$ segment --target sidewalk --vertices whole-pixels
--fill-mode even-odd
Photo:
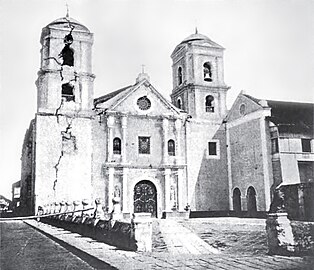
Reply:
[[[114,268],[123,270],[148,269],[222,269],[226,270],[239,269],[245,270],[254,269],[258,269],[262,270],[269,269],[304,269],[313,270],[314,258],[310,257],[303,258],[297,257],[270,256],[266,255],[255,255],[223,254],[199,254],[185,253],[171,254],[171,252],[161,252],[141,253],[121,250],[103,243],[98,242],[90,238],[84,237],[59,228],[53,227],[49,225],[37,222],[33,220],[26,221],[24,222],[49,236],[53,239],[57,239],[65,244],[65,246],[73,247],[100,260]]]

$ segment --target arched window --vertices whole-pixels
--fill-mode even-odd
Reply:
[[[205,111],[208,112],[214,112],[214,97],[210,95],[208,95],[207,97],[206,95],[205,104]]]
[[[181,85],[183,81],[182,71],[182,67],[179,67],[178,70],[178,85]]]
[[[177,107],[180,109],[182,109],[182,105],[181,100],[179,97],[177,100]]]
[[[171,156],[175,156],[175,144],[174,139],[173,141],[172,139],[168,141],[168,155]]]
[[[211,64],[209,62],[205,62],[207,63],[204,63],[203,68],[204,77],[204,81],[211,82],[212,82],[212,71]]]
[[[113,154],[120,155],[121,153],[121,139],[119,138],[114,138],[113,143]]]

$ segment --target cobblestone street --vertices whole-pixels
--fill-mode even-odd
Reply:
[[[1,227],[1,270],[12,269],[104,269],[222,269],[248,269],[279,269],[283,270],[290,269],[313,269],[314,257],[294,257],[270,256],[266,254],[267,250],[264,232],[264,220],[250,220],[230,218],[214,218],[210,219],[193,219],[176,222],[176,221],[154,220],[154,245],[153,252],[144,253],[120,250],[114,247],[65,230],[31,220],[25,223],[21,222],[0,223]],[[183,241],[180,232],[173,231],[172,234],[178,234],[178,239],[162,234],[163,226],[186,227],[180,230],[185,233]],[[200,239],[195,243],[191,241],[197,239],[197,235],[215,250],[219,250],[219,254],[215,254],[205,245],[198,247]],[[166,247],[170,238],[174,246]],[[182,242],[178,245],[181,238]]]
[[[213,218],[209,219],[203,218],[205,219],[192,219],[181,221],[180,223],[191,230],[198,235],[208,244],[219,249],[224,254],[230,254],[265,255],[268,250],[266,238],[265,221],[264,219],[251,219],[229,218]]]

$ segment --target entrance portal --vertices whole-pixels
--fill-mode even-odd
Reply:
[[[136,213],[143,212],[147,212],[152,214],[152,217],[157,217],[157,193],[155,185],[151,182],[146,180],[142,181],[141,181],[135,185],[134,190],[134,212]]]

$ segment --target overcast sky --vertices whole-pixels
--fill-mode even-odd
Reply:
[[[96,75],[95,86],[95,97],[134,83],[143,63],[146,67],[145,71],[150,75],[153,86],[169,100],[172,84],[170,55],[178,43],[194,32],[197,25],[199,33],[206,35],[211,39],[226,48],[224,60],[226,85],[232,86],[228,94],[228,108],[242,89],[249,94],[259,98],[306,102],[314,102],[314,0],[206,0],[201,1],[145,0],[114,1],[104,0],[68,0],[70,15],[90,29],[94,34],[93,61],[93,71]],[[36,91],[35,82],[40,64],[40,34],[43,27],[57,18],[64,17],[66,13],[66,0],[0,0],[0,28],[1,32],[0,57],[0,154],[0,194],[11,197],[11,184],[21,179],[20,160],[24,134],[36,112]]]

